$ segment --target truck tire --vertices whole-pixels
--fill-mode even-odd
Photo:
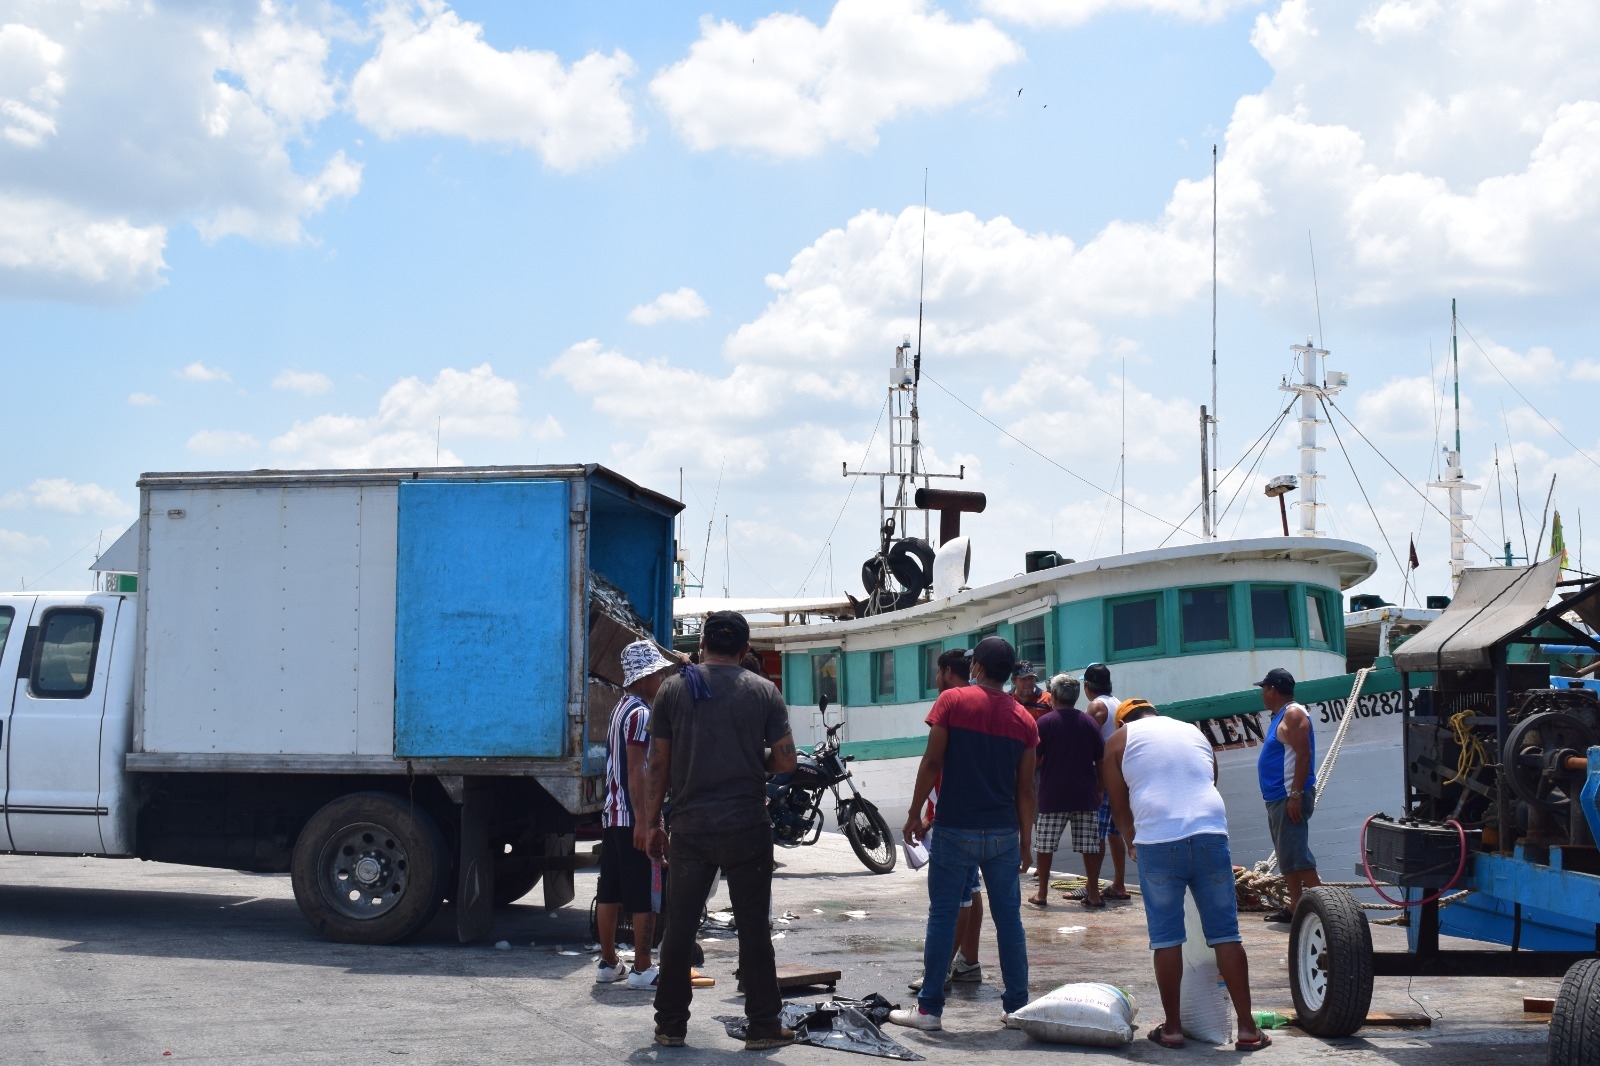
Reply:
[[[1373,991],[1373,962],[1370,930],[1363,909],[1346,889],[1319,887],[1305,890],[1297,907],[1291,925],[1288,957],[1291,991],[1301,1029],[1318,1037],[1346,1037],[1356,1032],[1365,1022]]]
[[[494,868],[494,907],[501,908],[509,906],[524,897],[538,885],[543,875],[542,856],[532,855],[513,855],[497,857]]]
[[[382,791],[347,794],[326,804],[307,822],[296,841],[290,866],[295,898],[305,918],[320,936],[343,943],[384,944],[396,942],[422,929],[435,915],[447,891],[452,864],[439,826],[428,813],[397,796]]]
[[[1585,959],[1574,964],[1566,973],[1557,996],[1551,1018],[1547,1066],[1587,1066],[1600,1061],[1600,959]]]

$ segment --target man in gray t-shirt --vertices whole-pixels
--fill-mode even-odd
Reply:
[[[748,1020],[746,1049],[772,1048],[792,1041],[794,1033],[780,1024],[782,1004],[769,928],[773,858],[772,834],[766,804],[766,774],[792,772],[797,762],[785,704],[773,683],[743,669],[739,661],[748,649],[749,623],[736,612],[715,612],[706,617],[701,630],[701,664],[663,682],[651,711],[649,770],[644,815],[635,822],[636,844],[658,859],[666,852],[671,873],[655,1003],[657,1042],[670,1047],[684,1044],[692,999],[690,953],[704,904],[720,868],[727,884],[739,938],[740,974]],[[670,784],[670,842],[658,826],[658,816]]]

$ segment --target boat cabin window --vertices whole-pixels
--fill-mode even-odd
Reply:
[[[1327,620],[1325,614],[1325,606],[1323,598],[1315,592],[1307,591],[1306,596],[1306,608],[1309,638],[1312,643],[1329,644]]]
[[[1014,627],[1014,642],[1017,660],[1030,662],[1043,675],[1047,674],[1045,626],[1045,618],[1041,616],[1016,623]]]
[[[1231,619],[1232,601],[1230,585],[1183,590],[1179,593],[1182,650],[1199,650],[1207,645],[1214,646],[1232,643]]]
[[[938,661],[944,650],[941,643],[921,645],[919,649],[919,660],[921,665],[922,693],[924,697],[936,696],[938,691]]]
[[[1160,594],[1149,595],[1109,602],[1111,654],[1116,655],[1134,655],[1157,652],[1160,644],[1159,632]]]
[[[1251,586],[1251,606],[1252,624],[1255,641],[1259,644],[1271,643],[1292,646],[1294,641],[1289,588],[1272,586]]]
[[[31,694],[37,698],[75,699],[85,697],[91,690],[102,617],[98,610],[86,608],[48,610],[40,626],[37,649],[34,654],[29,680]]]
[[[838,675],[838,655],[833,653],[811,655],[812,679],[812,691],[813,699],[820,700],[825,697],[833,704],[837,704],[839,698]]]
[[[874,652],[872,657],[873,675],[873,697],[876,702],[892,702],[896,697],[895,653],[892,649]]]

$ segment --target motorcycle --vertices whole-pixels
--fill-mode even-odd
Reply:
[[[793,847],[813,844],[820,838],[824,822],[823,805],[825,794],[832,792],[836,818],[858,858],[874,873],[888,873],[895,868],[897,853],[895,838],[879,810],[856,790],[848,764],[855,757],[841,754],[837,736],[844,723],[827,724],[827,697],[819,703],[826,734],[809,755],[798,754],[796,769],[791,773],[771,776],[768,783],[768,804],[774,840],[778,846]],[[841,793],[841,785],[848,786],[849,795]]]

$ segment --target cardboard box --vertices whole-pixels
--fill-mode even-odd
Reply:
[[[590,675],[601,678],[619,688],[623,682],[620,654],[628,644],[648,637],[625,626],[604,612],[591,612],[588,642],[588,671]]]

